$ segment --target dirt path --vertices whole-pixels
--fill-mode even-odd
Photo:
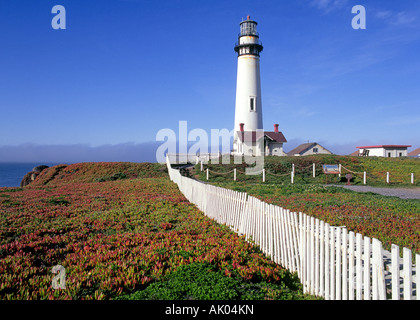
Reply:
[[[370,192],[380,194],[386,196],[393,196],[398,197],[404,199],[420,199],[420,188],[384,188],[367,186],[341,185],[333,185],[333,186],[346,188],[347,189],[358,192]]]

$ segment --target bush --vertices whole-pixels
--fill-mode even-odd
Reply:
[[[248,300],[281,299],[303,299],[303,295],[298,296],[283,284],[278,284],[268,283],[264,281],[259,283],[252,283],[230,273],[226,274],[210,263],[195,262],[188,265],[181,266],[175,271],[165,276],[163,281],[151,283],[146,289],[128,295],[124,295],[116,298],[118,300]]]

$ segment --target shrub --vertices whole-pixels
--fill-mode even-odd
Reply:
[[[180,267],[175,271],[169,274],[161,281],[150,284],[146,289],[118,297],[117,300],[252,300],[275,299],[303,299],[303,295],[298,296],[283,285],[268,283],[264,281],[259,283],[251,283],[227,271],[223,272],[213,265],[209,263],[204,263],[196,262],[188,265],[184,265]]]

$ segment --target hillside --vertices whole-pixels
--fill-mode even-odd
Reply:
[[[0,188],[0,299],[101,299],[130,298],[152,299],[158,297],[165,299],[304,299],[313,297],[303,295],[297,277],[274,263],[257,248],[225,227],[219,225],[206,217],[193,205],[189,203],[167,176],[164,165],[125,163],[83,163],[71,165],[61,165],[45,169],[32,184],[22,188]],[[61,264],[66,272],[66,289],[56,290],[52,288],[52,267]],[[191,271],[195,276],[189,281],[173,287],[175,279]],[[210,287],[206,284],[210,279],[215,284]],[[205,285],[207,289],[204,293],[200,288]]]
[[[133,163],[123,162],[119,163],[107,162],[96,162],[94,163],[80,163],[68,165],[63,164],[52,167],[42,171],[35,181],[30,185],[35,187],[46,185],[62,185],[72,183],[79,183],[100,182],[117,180],[122,179],[149,178],[165,177],[167,175],[165,166],[155,163]]]

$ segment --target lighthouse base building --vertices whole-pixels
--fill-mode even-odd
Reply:
[[[248,131],[244,130],[244,124],[240,124],[240,129],[236,133],[236,138],[233,142],[233,155],[258,156],[287,156],[283,149],[283,143],[288,142],[281,131],[280,133],[278,129],[278,124],[274,124],[274,131],[262,131],[264,130]]]

